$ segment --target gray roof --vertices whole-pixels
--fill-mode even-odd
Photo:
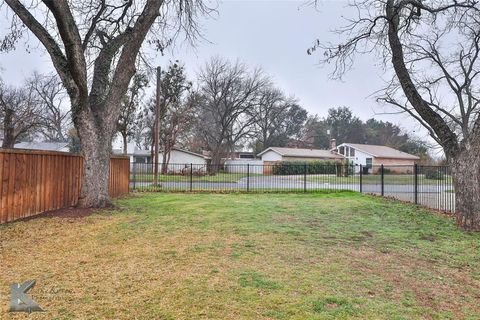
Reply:
[[[387,146],[375,145],[359,144],[349,143],[345,143],[338,146],[346,145],[358,150],[369,154],[375,157],[382,158],[403,159],[418,160],[421,159],[417,156],[409,154],[393,148]]]
[[[151,155],[151,151],[149,150],[135,150],[133,154],[133,155],[144,156],[149,156]]]
[[[15,143],[14,148],[19,149],[38,150],[51,151],[64,151],[61,149],[68,148],[69,143],[67,142],[21,142],[16,144]]]
[[[336,159],[343,159],[343,157],[330,151],[331,150],[311,149],[290,148],[278,147],[270,147],[258,154],[260,156],[268,151],[272,151],[277,153],[283,156],[292,157],[316,158],[323,159],[327,158]]]
[[[190,154],[196,156],[207,159],[209,158],[203,155],[186,150],[176,148],[172,148],[172,151],[177,151]],[[151,151],[149,150],[135,150],[133,154],[135,156],[151,156]],[[158,151],[161,153],[162,151],[163,150]],[[115,153],[115,148],[114,151]]]

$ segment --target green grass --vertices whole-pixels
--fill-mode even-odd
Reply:
[[[120,210],[103,212],[81,219],[39,219],[0,226],[0,254],[3,264],[0,280],[0,297],[7,297],[10,283],[35,278],[38,284],[30,293],[48,312],[34,315],[36,319],[342,319],[477,319],[480,312],[480,234],[464,233],[456,229],[452,218],[436,215],[415,206],[350,192],[312,194],[176,194],[172,193],[144,194],[117,201]],[[0,312],[0,319],[9,319],[5,303]]]

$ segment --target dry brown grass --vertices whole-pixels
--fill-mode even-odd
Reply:
[[[123,210],[106,212],[80,218],[41,218],[0,227],[0,319],[156,319],[394,319],[474,319],[480,312],[480,282],[478,269],[480,237],[458,233],[446,218],[419,213],[429,222],[422,227],[409,210],[399,203],[366,197],[342,195],[339,200],[333,195],[325,197],[310,195],[218,195],[158,194],[122,200]],[[9,284],[36,278],[37,285],[30,294],[47,312],[29,315],[8,313]],[[425,228],[437,230],[434,238],[417,232]],[[396,215],[378,217],[394,210]],[[453,239],[450,243],[444,236],[450,233]]]

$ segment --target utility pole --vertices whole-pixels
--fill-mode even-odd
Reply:
[[[156,99],[155,110],[154,133],[154,183],[156,188],[158,185],[158,176],[159,154],[159,126],[160,108],[161,102],[160,104],[161,94],[161,68],[157,66],[156,71]]]

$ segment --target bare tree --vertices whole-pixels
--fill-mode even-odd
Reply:
[[[56,142],[64,142],[68,141],[67,133],[71,126],[71,115],[68,106],[66,106],[67,94],[64,89],[62,82],[57,75],[41,75],[35,72],[31,79],[28,80],[29,86],[31,86],[35,92],[39,106],[36,108],[40,109],[42,126],[39,129],[45,140]]]
[[[392,66],[395,76],[383,95],[379,100],[397,107],[409,114],[426,128],[430,134],[443,148],[452,169],[456,195],[457,224],[465,230],[480,231],[480,158],[478,154],[480,147],[479,86],[478,77],[480,73],[479,57],[480,49],[480,7],[476,0],[440,0],[436,1],[406,0],[363,0],[352,3],[358,15],[350,20],[347,26],[338,33],[347,37],[342,44],[323,44],[318,40],[308,53],[316,49],[323,49],[326,57],[324,62],[335,64],[334,76],[340,76],[352,66],[356,53],[375,52],[381,56],[386,66]]]
[[[307,111],[298,105],[298,101],[294,98],[285,96],[284,92],[270,85],[260,92],[259,97],[258,105],[253,109],[252,113],[255,120],[255,151],[258,152],[272,146],[282,147],[287,145],[290,138],[294,138],[299,137],[299,135],[308,115]]]
[[[136,114],[133,126],[132,133],[132,138],[138,148],[143,149],[152,149],[153,145],[153,138],[154,116],[152,106],[156,105],[155,104],[155,100],[150,99]]]
[[[184,66],[177,61],[170,63],[167,69],[161,72],[160,91],[160,113],[159,117],[160,123],[159,138],[159,142],[162,152],[162,163],[169,163],[171,149],[176,145],[179,138],[184,134],[186,129],[190,126],[195,117],[195,109],[198,95],[192,90],[192,83],[187,80]],[[154,123],[154,115],[156,104],[156,97],[151,97],[149,100],[137,114],[135,120],[135,124],[132,131],[135,142],[138,147],[151,149],[153,159]],[[167,166],[162,166],[163,173],[166,173]]]
[[[25,85],[19,88],[7,87],[0,80],[0,114],[1,126],[3,130],[3,139],[2,148],[13,148],[16,143],[23,138],[32,138],[43,124],[42,113],[36,93],[31,85]]]
[[[270,82],[263,74],[261,70],[257,69],[250,71],[246,66],[239,62],[233,63],[217,57],[210,60],[199,74],[200,93],[203,99],[199,112],[198,131],[206,146],[211,151],[212,165],[213,172],[220,162],[222,157],[233,151],[238,143],[252,135],[253,131],[253,125],[256,119],[252,116],[253,110],[258,104],[260,90]]]
[[[121,111],[121,102],[127,92],[130,81],[136,71],[136,64],[142,44],[146,40],[160,51],[172,43],[176,35],[181,31],[186,31],[187,37],[194,37],[197,30],[195,22],[198,12],[204,13],[206,9],[202,1],[182,0],[109,1],[105,0],[86,1],[74,0],[36,0],[28,2],[17,0],[4,0],[14,14],[11,19],[11,31],[0,44],[0,49],[7,50],[13,49],[16,43],[27,29],[38,39],[48,53],[56,70],[70,98],[73,122],[80,138],[82,153],[84,157],[84,176],[79,205],[87,207],[100,207],[110,205],[108,189],[111,142],[117,128],[117,121]]]
[[[194,120],[196,114],[196,110],[198,102],[198,97],[194,91],[186,97],[171,104],[163,116],[162,123],[163,125],[160,130],[160,143],[163,152],[162,167],[162,173],[166,175],[168,167],[167,165],[170,161],[171,151],[177,144],[181,135],[184,135]]]
[[[143,95],[143,91],[148,82],[146,75],[142,73],[137,73],[134,77],[132,83],[129,88],[127,93],[124,98],[122,102],[122,108],[117,124],[117,129],[122,137],[123,143],[123,153],[127,155],[127,150],[128,138],[133,135],[134,123],[136,119],[137,113],[138,108]]]
[[[170,159],[170,152],[177,142],[178,137],[181,132],[188,124],[193,116],[194,100],[187,101],[192,84],[187,78],[184,65],[177,60],[170,63],[167,69],[162,72],[161,77],[160,102],[160,113],[159,118],[160,122],[159,139],[159,143],[162,150],[162,164],[169,164]],[[162,165],[162,174],[167,173],[168,165]]]

